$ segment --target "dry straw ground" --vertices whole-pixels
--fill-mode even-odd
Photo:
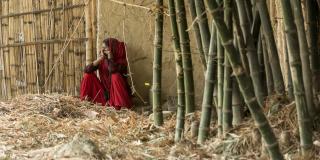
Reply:
[[[240,125],[236,127],[222,140],[216,137],[216,131],[215,124],[211,125],[211,137],[205,144],[201,145],[196,144],[196,139],[191,137],[190,131],[191,125],[191,119],[199,119],[199,113],[192,115],[187,115],[186,124],[185,138],[181,143],[173,144],[175,125],[175,113],[167,114],[164,127],[155,127],[152,123],[152,121],[146,113],[139,113],[127,110],[116,111],[110,108],[105,108],[80,101],[77,98],[55,94],[51,95],[25,95],[6,102],[0,102],[0,159],[261,159],[261,139],[252,121],[248,118]],[[280,97],[271,97],[266,105],[266,112],[269,116],[270,121],[277,135],[279,136],[282,150],[285,155],[286,159],[297,159],[297,155],[299,140],[295,108],[295,104],[287,104],[286,100]],[[320,156],[320,135],[318,129],[315,133],[315,159]],[[315,126],[316,129],[320,127]]]

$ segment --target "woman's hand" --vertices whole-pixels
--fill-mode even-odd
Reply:
[[[97,59],[97,61],[96,59],[93,63],[93,66],[98,66],[102,60],[106,59],[107,58],[105,54],[104,53],[103,49],[99,51],[99,55]]]

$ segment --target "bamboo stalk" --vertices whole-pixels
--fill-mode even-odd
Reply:
[[[153,93],[153,101],[152,99],[153,105],[154,123],[157,127],[163,125],[163,118],[161,102],[161,77],[162,59],[162,55],[163,35],[163,0],[156,0],[156,5],[157,9],[155,23],[155,28],[154,47],[154,51],[153,72],[153,83],[152,87]]]
[[[86,36],[88,39],[86,43],[86,65],[91,64],[93,60],[93,41],[92,24],[92,14],[91,16],[92,10],[92,2],[91,4],[90,2],[90,0],[85,8],[85,20]]]
[[[296,25],[298,36],[300,53],[301,63],[302,61],[302,66],[303,82],[305,91],[308,110],[311,117],[312,118],[315,116],[316,112],[315,106],[314,104],[314,100],[312,80],[312,75],[310,65],[310,58],[309,60],[310,54],[308,44],[305,31],[304,23],[304,19],[302,11],[301,0],[291,0],[291,3],[293,11],[294,21]]]
[[[81,46],[81,43],[75,43],[74,48],[75,55],[74,56],[74,66],[75,84],[75,95],[79,95],[80,91],[80,84],[82,72],[81,54],[81,50],[79,46]],[[77,21],[76,17],[80,17],[81,16],[79,11],[78,9],[74,9],[73,11],[73,15],[72,19],[73,23],[73,28],[74,28]],[[72,0],[73,5],[79,4],[79,0]],[[81,31],[83,28],[81,24],[79,27],[79,31]],[[79,36],[81,36],[80,32],[78,35]]]
[[[169,6],[169,10],[171,26],[172,34],[172,40],[175,57],[176,65],[177,86],[178,103],[177,106],[177,118],[175,136],[175,142],[180,141],[183,135],[184,130],[185,110],[185,100],[184,81],[183,68],[181,50],[179,43],[180,42],[178,28],[176,18],[176,12],[175,7],[174,0],[169,0],[168,2]]]
[[[213,95],[215,83],[215,74],[216,76],[215,67],[216,67],[215,62],[215,58],[217,54],[216,41],[216,34],[214,34],[215,27],[214,24],[211,25],[213,33],[211,35],[209,53],[207,57],[207,68],[205,76],[205,81],[204,94],[202,102],[201,120],[200,121],[199,131],[197,143],[203,143],[207,138],[209,134],[210,129],[210,125],[213,107],[214,101],[214,97]]]
[[[241,58],[242,64],[246,72],[250,73],[250,71],[248,61],[246,49],[245,44],[243,33],[242,33],[239,20],[239,16],[237,12],[233,12],[233,23],[235,28],[235,32],[237,33],[235,38],[237,41],[237,45],[239,49],[239,51]]]
[[[206,0],[208,5],[216,26],[219,33],[225,49],[227,50],[228,58],[230,61],[234,74],[237,79],[239,86],[241,92],[244,98],[254,120],[263,138],[264,142],[266,142],[269,153],[271,159],[283,159],[277,140],[267,119],[263,112],[262,108],[259,105],[255,96],[252,82],[250,76],[247,75],[242,66],[240,60],[239,56],[236,52],[236,50],[232,42],[232,32],[228,29],[226,24],[223,20],[223,15],[220,9],[215,1]]]
[[[261,39],[263,52],[264,59],[265,73],[266,77],[267,89],[268,95],[272,95],[274,91],[273,77],[272,76],[271,67],[269,61],[269,57],[267,49],[267,46],[265,40],[264,35],[261,35]]]
[[[223,104],[223,88],[224,80],[223,82],[224,76],[224,64],[223,66],[224,60],[224,49],[222,45],[222,44],[219,33],[218,35],[217,33],[217,69],[218,67],[217,76],[217,80],[218,84],[217,91],[218,103],[217,107],[218,121],[218,135],[222,136],[223,130],[222,132],[223,114],[222,110]]]
[[[49,78],[48,85],[48,92],[52,92],[55,91],[54,85],[55,86],[54,82],[55,76],[50,76],[50,71],[54,64],[55,59],[54,58],[55,46],[54,44],[50,44],[49,47],[49,56],[48,58],[49,66],[48,70],[49,69],[48,77],[46,78]],[[48,26],[47,34],[49,39],[54,39],[55,37],[55,14],[54,12],[50,12],[48,16],[49,21]],[[48,4],[49,8],[54,8],[55,6],[55,1],[49,1]]]
[[[15,48],[9,48],[10,63],[10,67],[11,85],[11,95],[12,97],[16,96],[17,89],[16,80],[17,76],[16,63],[15,64],[16,60]],[[14,18],[9,18],[9,32],[8,43],[13,43],[15,39],[15,27],[16,27]],[[15,11],[14,9],[17,7],[16,0],[10,0],[9,3],[9,13],[14,13]]]
[[[196,42],[197,48],[200,54],[199,54],[202,65],[205,71],[207,67],[205,55],[202,45],[201,33],[200,32],[199,25],[200,24],[196,23],[194,24],[193,25],[193,29]],[[189,0],[189,8],[192,19],[194,22],[197,19],[197,15],[195,5],[195,0]]]
[[[257,9],[258,8],[262,26],[264,35],[266,40],[266,42],[268,49],[268,53],[269,61],[271,68],[275,91],[279,94],[283,94],[285,90],[284,83],[281,71],[278,53],[274,36],[270,18],[266,2],[266,0],[255,0],[256,4]]]
[[[284,36],[285,40],[284,47],[285,48],[286,60],[287,76],[287,87],[288,97],[290,100],[294,100],[293,85],[291,73],[291,71],[289,59],[288,44],[286,43],[288,43],[286,39],[286,36]]]
[[[285,0],[281,0],[281,6],[284,19],[285,31],[286,34],[289,53],[290,64],[293,84],[297,113],[298,119],[300,138],[300,145],[302,152],[303,156],[311,155],[312,147],[313,146],[312,135],[311,121],[308,113],[306,100],[303,82],[303,74],[300,57],[299,50],[299,45],[297,29],[294,23],[294,19],[291,6],[289,1]]]
[[[206,13],[204,2],[203,0],[196,0],[194,1],[197,15],[197,21],[199,25],[201,37],[202,45],[204,53],[204,56],[207,63],[208,57],[207,59],[209,50],[210,42],[210,32],[208,23],[208,19]]]
[[[257,48],[255,47],[255,43],[250,31],[250,20],[248,19],[249,15],[245,12],[246,10],[246,5],[244,1],[242,0],[236,0],[238,11],[241,26],[243,35],[244,35],[244,39],[246,44],[246,48],[249,65],[250,71],[250,75],[253,81],[254,88],[255,94],[258,99],[259,105],[262,106],[263,104],[265,94],[263,91],[260,74],[261,74],[258,58],[257,52]]]
[[[319,94],[320,90],[320,83],[319,85],[320,77],[320,57],[318,49],[318,45],[319,25],[318,23],[319,19],[319,8],[318,8],[315,0],[306,0],[306,15],[307,33],[307,37],[309,45],[309,50],[311,54],[310,56],[311,60],[311,65],[313,84],[313,90],[316,95]]]
[[[59,62],[59,78],[63,81],[60,84],[59,92],[65,92],[67,91],[66,86],[66,82],[67,84],[68,77],[66,72],[68,71],[68,67],[66,64],[68,61],[68,55],[70,54],[69,49],[70,45],[66,46],[65,50],[66,54],[62,54],[61,56],[61,49],[62,51],[66,44],[67,43],[62,43],[64,44],[59,44],[59,57],[61,57],[60,61]],[[67,39],[69,32],[68,34],[68,29],[67,24],[68,26],[67,17],[67,13],[65,9],[64,9],[60,12],[61,16],[61,24],[60,35],[61,38]],[[57,1],[59,2],[58,6],[63,6],[63,8],[67,5],[66,2],[66,0],[61,0]]]
[[[49,34],[48,36],[47,31],[49,27],[49,13],[47,12],[41,14],[41,27],[42,41],[45,41],[49,39]],[[46,43],[45,42],[42,46],[43,57],[44,69],[44,78],[45,80],[47,76],[48,78],[49,70],[49,56],[50,52],[49,47],[51,46]],[[40,3],[40,7],[41,9],[46,8],[48,8],[48,3],[46,2],[44,3]],[[44,92],[47,92],[49,89],[47,84],[45,87],[43,83],[42,87],[44,90]]]
[[[6,47],[2,49],[2,50],[4,58],[4,68],[5,90],[5,94],[7,99],[12,97],[11,89],[11,85],[10,66],[10,58],[9,49],[10,48]],[[9,18],[6,18],[1,20],[1,27],[3,32],[2,32],[1,36],[3,40],[3,44],[5,45],[8,44],[9,40]],[[2,14],[8,14],[9,12],[9,1],[2,1]]]
[[[36,49],[36,60],[38,64],[37,66],[38,70],[37,74],[38,80],[37,87],[38,93],[42,93],[44,92],[44,88],[42,86],[44,85],[45,81],[44,61],[44,54],[42,51],[42,44],[37,44],[39,45],[35,45]],[[42,33],[42,27],[43,27],[41,23],[41,14],[37,14],[39,15],[34,15],[35,17],[35,23],[33,27],[35,31],[36,37],[35,36],[35,41],[40,41],[42,40],[44,36]],[[40,10],[41,8],[40,4],[40,0],[33,0],[33,10]]]
[[[92,39],[93,43],[93,59],[96,59],[98,55],[97,48],[97,15],[96,17],[97,13],[97,0],[91,0],[92,6],[91,4],[92,8],[92,12],[91,14],[93,19],[92,22],[92,35],[93,41]]]
[[[243,113],[243,108],[242,99],[237,82],[235,79],[231,82],[233,82],[232,89],[232,121],[232,125],[234,126],[238,126],[242,123]]]
[[[223,134],[228,133],[226,132],[232,128],[232,80],[231,76],[232,72],[232,68],[231,68],[229,60],[227,56],[228,55],[227,50],[224,50],[225,54],[224,52],[225,59],[224,57],[224,79],[223,92],[224,90],[223,97]],[[231,0],[224,0],[224,6],[223,4],[224,10],[224,20],[228,29],[232,31],[233,30],[232,21],[232,12],[233,4]]]
[[[186,96],[186,113],[190,113],[195,111],[195,103],[194,86],[193,73],[192,60],[190,46],[190,42],[189,35],[187,31],[188,26],[187,25],[186,13],[184,0],[176,0],[176,5],[178,16],[178,26],[179,30],[180,42],[182,52],[182,56],[184,75],[185,94]]]
[[[32,88],[31,93],[39,93],[38,75],[38,65],[36,47],[35,45],[31,46],[30,47],[30,54],[32,74],[31,75],[31,82]],[[35,24],[35,19],[34,15],[29,15],[29,24],[28,22],[29,27],[29,31],[28,31],[30,35],[29,36],[29,41],[36,40]],[[33,6],[33,2],[32,0],[28,0],[28,4],[27,8],[30,10],[33,10],[32,4]]]

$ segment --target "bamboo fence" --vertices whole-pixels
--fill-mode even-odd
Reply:
[[[53,92],[66,93],[70,95],[78,95],[83,68],[95,58],[97,52],[96,45],[97,35],[96,0],[4,0],[0,0],[0,32],[1,36],[0,41],[0,99],[7,99],[12,98],[18,95],[32,93],[48,93]]]

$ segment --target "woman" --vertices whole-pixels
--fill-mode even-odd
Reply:
[[[132,104],[130,92],[130,88],[128,84],[125,76],[127,73],[127,66],[125,44],[113,38],[108,38],[103,41],[103,47],[100,53],[100,57],[91,64],[87,65],[84,71],[85,72],[81,83],[80,93],[80,97],[82,100],[86,100],[104,105],[108,104],[118,110],[122,107],[131,108]],[[97,77],[95,73],[96,69],[99,71],[100,81]]]

